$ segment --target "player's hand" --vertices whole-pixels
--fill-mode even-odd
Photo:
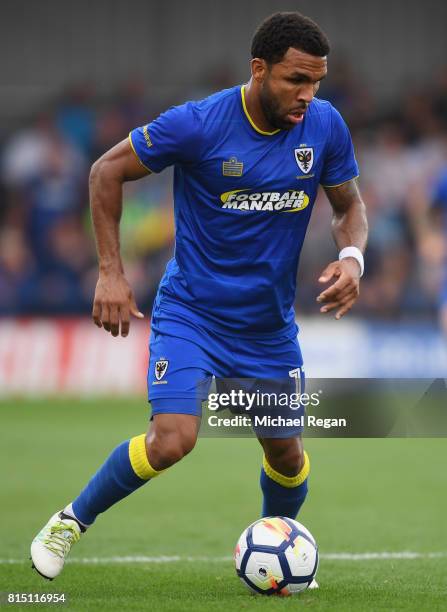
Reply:
[[[326,283],[335,278],[335,282],[317,296],[317,302],[322,303],[320,312],[325,313],[338,309],[334,318],[339,319],[347,313],[352,307],[356,301],[359,295],[360,267],[357,261],[353,258],[346,258],[338,261],[330,263],[325,269],[318,280],[321,283]]]
[[[101,273],[96,286],[92,314],[93,321],[99,328],[103,327],[107,332],[111,332],[112,336],[118,336],[121,328],[121,336],[125,337],[129,334],[130,320],[130,315],[142,320],[145,316],[140,312],[137,306],[131,289],[126,279],[122,273]]]

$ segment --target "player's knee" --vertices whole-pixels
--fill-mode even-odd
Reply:
[[[275,470],[284,475],[289,476],[296,476],[301,470],[304,463],[304,451],[301,441],[292,440],[286,439],[288,440],[276,440],[273,446],[264,450],[269,463]]]
[[[282,474],[288,476],[294,476],[298,474],[301,470],[303,466],[304,462],[304,458],[303,454],[300,449],[290,449],[283,453],[277,460],[278,467],[278,471]]]
[[[178,462],[194,448],[196,441],[196,437],[193,433],[173,431],[168,433],[156,432],[152,434],[148,434],[146,438],[146,450],[149,462],[155,470],[162,470],[167,468]]]
[[[293,475],[298,474],[301,470],[303,466],[304,462],[304,457],[303,450],[299,448],[289,450],[285,456],[284,461],[286,467],[288,471],[293,472]]]

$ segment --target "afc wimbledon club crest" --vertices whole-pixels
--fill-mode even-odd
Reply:
[[[301,171],[305,174],[309,173],[313,165],[314,157],[313,152],[313,148],[309,147],[300,147],[295,149],[295,157],[297,164]]]
[[[162,359],[159,360],[155,362],[155,375],[157,380],[161,380],[165,374],[168,366],[168,360]]]

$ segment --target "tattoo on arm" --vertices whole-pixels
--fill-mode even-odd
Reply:
[[[340,215],[345,213],[354,202],[358,201],[362,202],[362,200],[356,179],[353,179],[335,187],[326,187],[325,190],[327,196],[334,211],[334,215]]]
[[[356,179],[353,179],[335,187],[326,187],[325,191],[333,210],[332,230],[335,241],[337,245],[340,249],[346,246],[357,246],[361,251],[365,250],[368,232],[368,226],[366,214],[366,209],[361,196]]]

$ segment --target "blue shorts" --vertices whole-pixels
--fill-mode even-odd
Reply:
[[[243,379],[278,380],[287,381],[296,388],[296,380],[298,376],[301,393],[304,388],[303,360],[297,338],[282,335],[272,338],[249,338],[225,335],[186,319],[184,316],[158,309],[153,313],[149,348],[150,356],[147,380],[148,388],[148,398],[152,407],[152,415],[163,413],[176,413],[201,416],[202,401],[206,401],[213,376],[217,379]]]

